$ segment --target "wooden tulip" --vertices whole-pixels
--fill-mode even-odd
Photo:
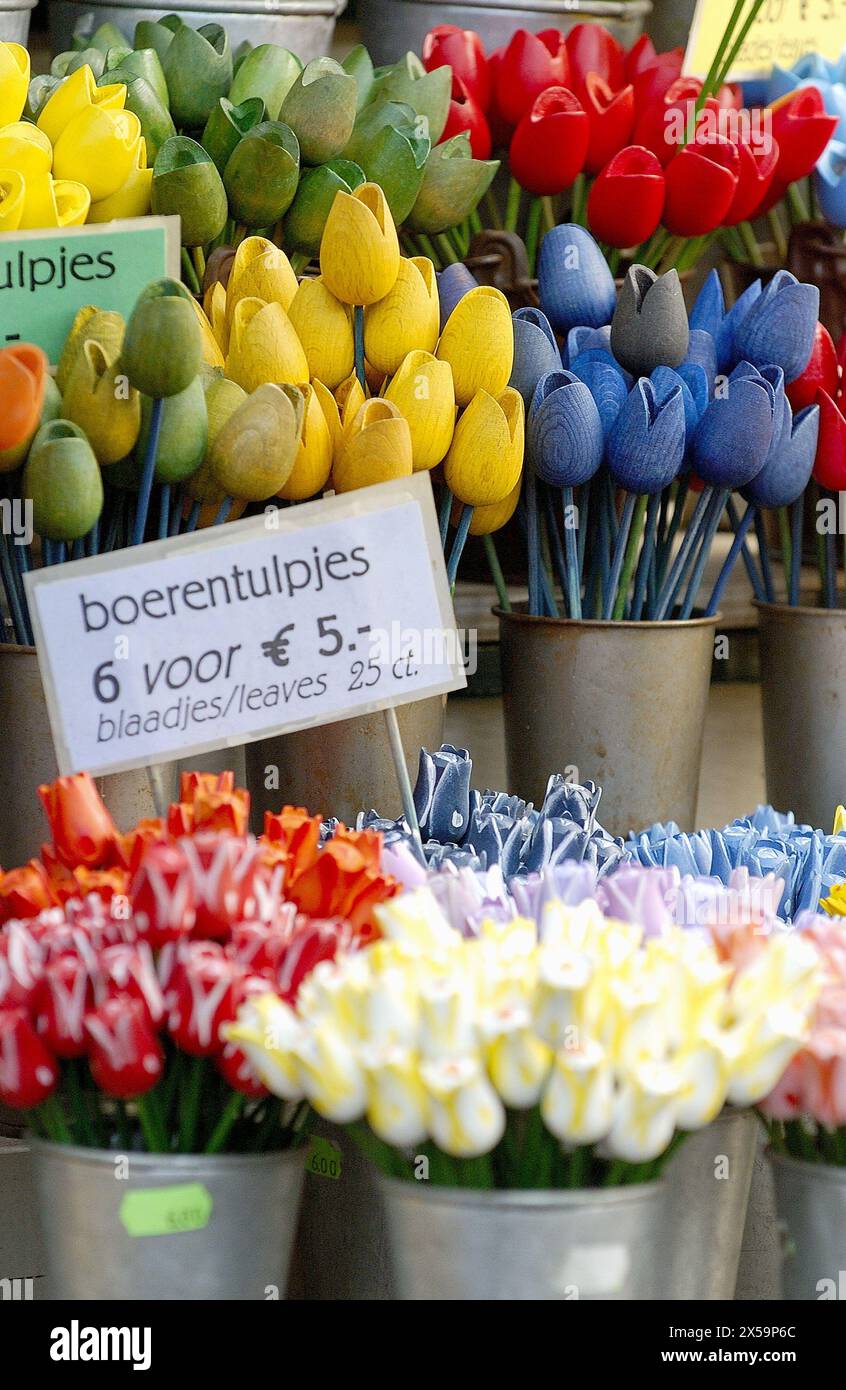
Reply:
[[[250,393],[265,383],[290,381],[296,384],[308,384],[309,370],[305,354],[288,316],[278,303],[267,304],[257,298],[247,298],[237,302],[230,324],[230,336],[225,374]]]
[[[420,257],[401,260],[397,280],[387,296],[367,309],[364,318],[364,342],[366,359],[386,376],[395,373],[409,353],[418,349],[430,354],[434,352],[438,342],[440,319],[437,279],[432,261]]]
[[[329,432],[333,460],[338,457],[343,437],[343,431],[338,403],[334,395],[320,380],[315,378],[312,383],[312,388],[316,399],[322,410]]]
[[[77,311],[60,356],[55,379],[60,393],[64,393],[72,370],[87,341],[94,341],[102,348],[106,357],[114,360],[122,350],[126,327],[123,317],[116,311],[98,309],[90,304]]]
[[[272,242],[262,236],[250,236],[243,240],[236,250],[227,288],[227,307],[230,317],[238,301],[244,298],[257,298],[269,303],[277,303],[287,312],[290,308],[298,289],[298,282],[287,256]]]
[[[525,410],[522,398],[513,388],[506,388],[497,398],[481,388],[458,419],[451,447],[444,464],[444,476],[448,488],[458,500],[472,507],[490,505],[504,500],[516,485],[523,467],[525,432]]]
[[[409,475],[413,472],[412,442],[409,427],[394,404],[388,401],[378,399],[367,401],[362,405],[346,433],[333,470],[333,483],[337,492],[343,493]]]
[[[134,447],[138,438],[141,421],[141,404],[139,394],[135,389],[126,385],[119,358],[107,355],[97,341],[87,340],[71,371],[63,396],[63,416],[77,425],[84,431],[100,466],[107,466],[127,456]]]
[[[304,387],[304,413],[301,438],[293,470],[277,495],[283,500],[302,501],[317,495],[327,484],[333,466],[333,443],[328,423],[321,404],[311,385]]]
[[[510,308],[506,297],[494,287],[480,286],[463,296],[454,309],[445,327],[437,349],[438,358],[449,363],[452,368],[457,402],[461,406],[468,406],[480,390],[495,398],[505,391],[512,373],[514,358],[514,336]]]
[[[34,529],[43,539],[58,541],[73,541],[87,535],[100,515],[103,503],[103,487],[100,469],[90,445],[82,430],[71,422],[56,420],[42,427],[35,437],[24,472],[22,485],[24,495],[32,500]]]
[[[321,271],[324,282],[337,298],[350,305],[370,305],[384,298],[392,289],[399,273],[400,255],[396,229],[381,188],[372,184],[363,184],[351,194],[338,193],[327,220],[321,247]]]
[[[411,435],[414,471],[430,470],[439,464],[446,456],[453,438],[456,418],[456,407],[451,368],[426,351],[415,351],[408,354],[386,389],[385,398],[395,405],[408,423]]]
[[[212,474],[224,494],[250,501],[261,501],[278,494],[290,476],[296,463],[304,417],[304,400],[302,392],[294,385],[265,383],[252,392],[220,429],[209,449],[208,460]]]
[[[354,371],[354,348],[352,320],[349,306],[337,299],[324,284],[322,278],[303,279],[289,309],[289,318],[303,348],[307,360],[310,379],[317,377],[332,391]]]

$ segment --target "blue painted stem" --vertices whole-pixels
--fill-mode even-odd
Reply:
[[[754,524],[759,553],[765,598],[766,601],[771,603],[775,601],[775,593],[768,539],[767,540],[765,519],[762,512],[756,508]]]
[[[158,538],[162,540],[167,538],[169,532],[171,497],[171,484],[165,483],[161,486],[159,501],[159,511]]]
[[[447,576],[451,590],[455,584],[460,560],[465,547],[474,511],[473,507],[464,505],[457,529],[447,567]]]
[[[163,400],[157,397],[152,403],[148,441],[142,467],[142,474],[139,495],[131,541],[132,546],[143,543],[154,478],[157,453],[163,413]]]
[[[742,545],[742,555],[747,574],[756,599],[760,602],[766,601],[764,585],[756,566],[753,555],[745,538],[754,517],[758,511],[757,507],[751,507],[752,517],[744,530],[744,539]],[[727,508],[728,515],[734,532],[736,536],[740,527],[749,515],[749,510],[744,516],[742,523],[733,499],[729,497]]]
[[[439,516],[439,525],[441,545],[442,549],[446,552],[450,518],[452,509],[453,500],[453,495],[449,489],[445,487],[441,502]]]
[[[674,540],[679,529],[686,504],[689,490],[689,477],[685,476],[677,485],[676,498],[672,516],[666,535],[661,543],[657,559],[656,576],[659,588],[663,585],[671,559]]]
[[[712,616],[716,613],[729,579],[735,566],[739,554],[746,549],[745,542],[746,536],[757,515],[756,504],[749,504],[743,518],[735,523],[736,513],[732,520],[735,533],[734,541],[715,584],[705,611],[705,616]],[[734,509],[730,501],[730,516]]]
[[[791,558],[789,596],[789,604],[794,607],[799,605],[803,541],[804,494],[792,506],[790,510],[791,534]]]
[[[662,493],[655,493],[649,499],[642,546],[635,578],[635,583],[629,618],[635,622],[641,619],[648,586],[649,576],[655,556],[655,547],[660,509],[662,505]]]
[[[22,646],[30,645],[27,626],[25,619],[15,576],[15,566],[9,554],[8,547],[9,543],[6,534],[0,534],[0,570],[17,643]]]
[[[100,538],[100,518],[98,518],[91,530],[87,539],[87,552],[90,558],[99,554]]]
[[[177,493],[173,502],[169,525],[168,536],[173,537],[179,536],[182,520],[183,496],[181,488]]]
[[[201,502],[195,501],[192,506],[186,528],[186,534],[191,533],[196,531],[200,516],[201,508]]]
[[[213,523],[215,526],[224,524],[227,520],[234,500],[231,496],[227,496],[221,503]]]
[[[568,610],[570,618],[576,620],[582,620],[581,574],[584,557],[584,546],[582,540],[585,518],[578,514],[579,531],[578,540],[575,530],[568,523],[568,511],[575,507],[572,487],[565,487],[562,492],[562,511],[566,559],[567,597]]]
[[[540,551],[538,527],[537,484],[533,469],[529,467],[525,473],[526,511],[526,524],[528,555],[528,596],[529,614],[533,616],[542,616],[540,589]]]
[[[630,530],[637,498],[634,494],[626,493],[625,500],[615,543],[608,584],[603,601],[603,620],[608,622],[612,619]]]
[[[703,526],[698,555],[695,562],[685,597],[679,615],[679,621],[686,621],[691,617],[696,598],[700,589],[703,573],[708,560],[712,543],[718,527],[729,494],[729,490],[712,490],[705,522]]]
[[[78,538],[73,542],[71,554],[72,560],[77,560],[85,558],[84,538]]]
[[[696,543],[699,537],[714,490],[707,486],[700,495],[684,539],[664,581],[660,585],[654,607],[648,616],[654,621],[662,621],[671,613]],[[681,511],[677,505],[677,514]]]
[[[580,488],[578,504],[578,562],[579,584],[580,590],[583,581],[590,511],[590,503],[593,479]],[[572,489],[564,489],[565,494],[573,495]],[[567,506],[566,495],[564,505]]]
[[[553,563],[565,604],[567,603],[567,576],[564,552],[558,527],[553,494],[551,488],[543,486],[543,492],[546,526]]]

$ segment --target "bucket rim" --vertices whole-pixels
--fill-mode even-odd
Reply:
[[[842,1187],[846,1185],[846,1165],[841,1166],[821,1163],[813,1163],[798,1159],[790,1155],[780,1153],[768,1146],[766,1151],[768,1158],[774,1167],[800,1171],[804,1175],[813,1174],[819,1179]]]
[[[625,1206],[658,1199],[666,1191],[666,1180],[662,1178],[654,1182],[604,1188],[564,1189],[500,1189],[478,1190],[440,1186],[434,1184],[390,1177],[380,1171],[379,1178],[389,1194],[399,1196],[405,1194],[407,1200],[427,1205],[529,1211],[564,1210],[570,1207]]]
[[[117,1156],[125,1156],[137,1171],[150,1171],[167,1167],[172,1175],[199,1178],[202,1172],[210,1168],[217,1172],[225,1173],[241,1169],[256,1170],[282,1162],[304,1161],[307,1145],[264,1153],[228,1154],[183,1154],[134,1152],[121,1149],[103,1149],[64,1144],[26,1134],[23,1140],[37,1157],[66,1159],[92,1167],[113,1165]]]
[[[227,13],[232,19],[247,13],[263,13],[273,18],[300,17],[304,18],[338,16],[346,6],[348,0],[277,0],[271,12],[264,0],[239,0],[234,9],[228,0],[193,0],[175,0],[171,7],[171,13],[194,12]],[[101,10],[113,8],[136,11],[148,10],[154,15],[159,13],[157,6],[140,4],[138,0],[63,0],[67,4],[96,13]],[[34,5],[38,0],[14,0],[19,4]],[[0,9],[4,1],[0,0]]]
[[[37,655],[37,650],[35,646],[25,645],[14,643],[0,642],[0,655],[6,654],[13,655]]]
[[[554,17],[581,16],[585,18],[624,19],[645,17],[651,14],[654,9],[653,0],[533,0],[531,8]],[[521,0],[459,0],[465,7],[512,10],[529,9]],[[444,0],[402,0],[403,3],[432,4],[441,4]]]
[[[809,604],[792,605],[788,603],[776,602],[769,602],[753,599],[753,606],[762,614],[785,620],[795,619],[805,617],[821,619],[832,618],[846,619],[846,608],[827,608]]]
[[[509,622],[519,625],[539,624],[566,630],[582,629],[593,632],[603,629],[618,631],[682,631],[686,632],[701,628],[715,628],[722,619],[722,611],[710,616],[701,616],[683,620],[638,621],[622,620],[556,618],[547,616],[531,615],[524,611],[528,602],[522,600],[510,610],[505,610],[496,604],[491,611],[502,622]]]

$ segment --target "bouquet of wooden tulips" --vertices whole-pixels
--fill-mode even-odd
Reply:
[[[726,1104],[751,1106],[770,1092],[802,1045],[821,985],[820,951],[799,932],[756,938],[761,944],[737,965],[705,934],[673,928],[646,940],[641,927],[604,918],[596,903],[548,902],[540,920],[484,921],[471,939],[455,931],[425,888],[376,909],[383,939],[367,950],[318,966],[300,990],[295,1008],[269,993],[246,1000],[224,1033],[248,1058],[269,1089],[292,1104],[305,1098],[324,1118],[348,1126],[386,1174],[413,1181],[421,1157],[428,1159],[428,1178],[439,1185],[484,1188],[582,1187],[648,1181],[657,1175],[685,1133],[710,1123]]]
[[[298,1143],[305,1129],[306,1106],[281,1102],[260,1082],[243,1053],[220,1034],[246,997],[268,994],[292,1004],[313,966],[340,951],[357,951],[376,935],[372,909],[397,889],[380,868],[380,838],[338,828],[332,840],[320,847],[320,819],[290,806],[266,818],[265,833],[257,840],[246,833],[250,797],[233,786],[232,775],[184,774],[179,797],[164,819],[143,821],[127,834],[118,833],[87,773],[39,789],[53,836],[39,859],[0,876],[0,1102],[27,1113],[35,1132],[58,1142],[162,1152],[267,1151]]]

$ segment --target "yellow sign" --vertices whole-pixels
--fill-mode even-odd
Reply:
[[[742,81],[767,76],[775,65],[788,69],[805,54],[816,51],[829,60],[838,59],[846,44],[846,0],[765,0],[761,11],[746,38],[727,80]],[[705,78],[734,9],[734,0],[697,0],[685,60],[684,73]]]

